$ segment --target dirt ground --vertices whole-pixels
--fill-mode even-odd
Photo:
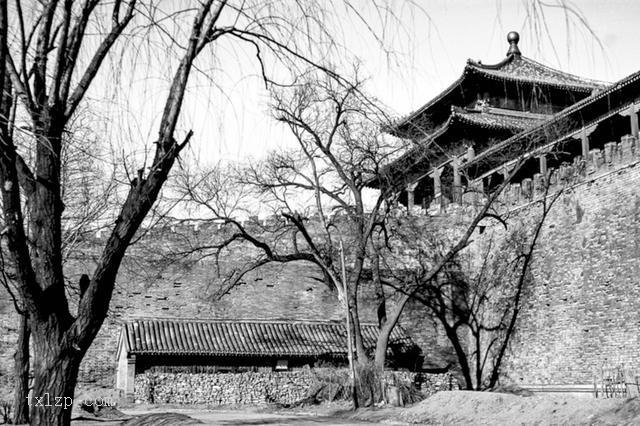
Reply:
[[[159,407],[154,410],[121,410],[127,415],[142,415],[155,413],[168,412],[182,414],[198,420],[205,425],[300,425],[304,426],[319,425],[355,425],[378,424],[377,420],[373,422],[364,420],[352,419],[334,412],[323,409],[312,411],[267,412],[263,410],[249,409],[219,410],[191,409],[165,409]],[[114,426],[123,424],[120,422],[73,421],[72,426]],[[187,422],[177,422],[173,419],[167,419],[166,425],[181,425],[194,424]],[[138,423],[142,425],[159,425],[157,418],[151,418],[146,422]]]
[[[301,410],[279,410],[259,408],[227,409],[208,409],[156,407],[134,407],[121,410],[128,415],[137,415],[170,412],[186,415],[208,425],[352,425],[377,424],[472,425],[591,425],[595,426],[614,425],[640,425],[640,399],[620,400],[583,398],[560,396],[520,396],[502,393],[453,391],[438,393],[427,399],[410,407],[399,408],[395,407],[360,410],[354,414],[343,407],[329,406],[314,407]],[[116,426],[118,422],[104,422],[74,421],[73,426]],[[138,425],[159,424],[156,418]]]
[[[592,425],[640,425],[640,399],[620,400],[562,396],[521,396],[499,393],[460,391],[440,392],[421,402],[406,408],[388,408],[358,413],[353,418],[375,422],[385,422],[391,418],[413,424],[438,425]]]

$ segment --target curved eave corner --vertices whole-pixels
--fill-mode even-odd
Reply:
[[[637,86],[633,92],[640,93],[640,70],[624,78],[604,89],[598,91],[592,95],[570,106],[556,114],[551,118],[528,130],[517,134],[501,142],[476,156],[473,160],[463,165],[463,169],[479,164],[496,153],[524,138],[534,135],[538,132],[544,131],[547,126],[552,126],[560,122],[569,118],[574,114],[583,114],[582,110],[593,104],[600,101],[605,102],[608,111],[611,111],[610,100],[603,101],[604,97],[608,99],[624,90],[629,86],[633,84]],[[634,101],[634,96],[630,96],[628,100],[622,100],[621,103],[613,108],[614,112],[618,109],[623,108]],[[593,120],[583,124],[583,126],[593,124]]]

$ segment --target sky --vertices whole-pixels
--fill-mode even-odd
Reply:
[[[570,14],[568,20],[563,9],[556,7],[543,7],[544,19],[529,19],[534,11],[525,7],[531,0],[415,0],[413,9],[401,4],[397,22],[384,28],[385,44],[394,54],[386,55],[360,22],[349,20],[343,22],[337,37],[344,40],[347,53],[342,65],[358,61],[360,74],[367,77],[366,91],[381,101],[396,116],[403,116],[418,108],[440,92],[460,76],[468,58],[479,60],[486,64],[496,63],[504,59],[508,46],[505,35],[512,30],[520,32],[520,49],[523,55],[558,69],[589,78],[614,82],[640,69],[640,49],[637,44],[640,18],[640,0],[550,0],[544,4],[554,5],[562,1],[579,12],[580,16]],[[259,75],[254,52],[238,50],[233,45],[223,46],[214,56],[198,63],[200,77],[194,77],[185,101],[180,130],[194,129],[195,134],[187,155],[202,164],[207,165],[223,162],[243,162],[264,158],[268,152],[293,146],[293,140],[287,131],[273,119],[269,112],[270,98]],[[161,65],[157,76],[150,65],[145,74],[131,83],[131,90],[125,93],[126,108],[116,108],[122,115],[113,119],[129,127],[126,139],[138,148],[142,139],[147,147],[151,144],[161,110],[164,91],[173,69],[161,54],[153,60]],[[376,26],[372,16],[371,26]]]

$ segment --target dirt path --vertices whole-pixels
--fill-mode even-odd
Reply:
[[[122,411],[129,415],[136,415],[163,412],[172,412],[184,414],[201,421],[206,425],[300,425],[304,426],[319,425],[363,425],[380,424],[375,422],[360,420],[351,420],[335,416],[328,416],[320,414],[308,413],[269,413],[249,410],[245,411],[239,410],[207,410],[183,409],[133,410],[125,410]],[[73,421],[72,426],[115,426],[121,424],[118,422]]]
[[[350,425],[382,424],[473,425],[528,425],[586,425],[597,426],[640,425],[640,398],[631,399],[627,401],[559,396],[537,396],[525,397],[500,393],[457,391],[444,391],[410,407],[361,410],[354,414],[341,408],[319,407],[309,409],[305,412],[287,411],[273,412],[260,408],[210,410],[202,408],[140,407],[122,411],[129,415],[153,414],[172,412],[188,416],[209,425]],[[75,421],[73,426],[116,426],[117,422],[104,423]],[[154,425],[158,422],[154,419],[148,419],[153,421],[138,424]],[[165,425],[172,425],[170,419],[162,418]]]
[[[361,412],[354,415],[360,419],[374,422],[392,419],[415,424],[438,425],[473,425],[510,426],[582,425],[601,426],[640,425],[640,398],[626,400],[585,398],[555,395],[540,395],[525,397],[510,394],[487,392],[453,391],[442,391],[425,400],[407,408],[386,408]]]

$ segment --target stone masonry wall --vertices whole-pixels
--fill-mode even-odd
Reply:
[[[591,384],[596,374],[603,368],[623,366],[640,372],[640,140],[626,135],[618,142],[606,142],[603,149],[593,149],[586,160],[576,156],[572,164],[564,164],[557,169],[550,169],[550,194],[561,188],[565,189],[552,209],[542,230],[531,269],[533,282],[528,291],[509,353],[503,365],[502,373],[510,380],[522,385],[564,385]],[[511,223],[532,223],[536,219],[543,187],[542,176],[537,173],[533,178],[511,185],[500,198],[496,207],[507,214]],[[412,220],[419,222],[426,232],[434,232],[440,219],[443,235],[454,234],[473,214],[480,195],[470,191],[465,196],[465,205],[451,205],[430,212],[431,217],[414,216]],[[492,227],[503,228],[494,219],[482,223],[471,239],[474,243],[469,248],[477,259],[481,254],[480,249],[492,233]],[[446,340],[435,326],[432,345],[446,345]],[[422,326],[426,326],[431,320],[423,315]],[[416,321],[409,312],[404,321]]]
[[[640,370],[640,205],[640,144],[632,138],[624,138],[618,143],[607,143],[604,150],[592,152],[586,162],[565,166],[554,174],[554,180],[573,172],[582,174],[580,180],[558,200],[544,229],[533,267],[534,285],[521,315],[518,332],[504,370],[512,380],[522,384],[564,384],[591,383],[595,371],[602,367],[622,364]],[[82,365],[81,381],[111,386],[115,379],[115,355],[120,324],[125,317],[134,313],[150,317],[248,318],[339,319],[343,315],[336,296],[321,281],[319,272],[303,263],[268,267],[260,270],[228,296],[214,302],[206,297],[214,275],[214,261],[209,259],[187,267],[178,264],[155,267],[138,263],[135,256],[128,256],[119,274],[109,316]],[[17,319],[8,295],[0,289],[0,386],[10,375],[16,338]],[[436,345],[428,342],[444,343],[428,317],[418,307],[403,318],[405,329],[416,337],[428,354]],[[528,203],[537,186],[534,179],[511,188],[505,200],[520,220],[526,220],[532,207]],[[92,271],[97,252],[89,249],[69,267],[72,282],[82,273]],[[375,309],[364,309],[366,320],[375,321]],[[162,235],[157,244],[171,244],[171,238]],[[238,252],[236,262],[241,260],[244,253]]]
[[[604,151],[593,151],[587,162],[584,177],[557,201],[543,231],[532,269],[535,283],[520,319],[518,331],[505,371],[512,380],[522,384],[592,384],[594,375],[600,368],[621,365],[640,371],[640,165],[640,143],[626,136],[620,143],[608,143]],[[514,211],[520,219],[526,218],[529,207],[525,206]]]
[[[257,405],[269,403],[291,404],[307,397],[315,385],[330,380],[334,383],[349,383],[349,373],[347,369],[302,369],[297,371],[279,372],[213,373],[172,373],[152,372],[136,375],[135,382],[135,399],[140,402],[167,404],[198,404],[213,405],[244,404]],[[428,393],[451,389],[458,386],[449,374],[435,374],[431,375],[420,375],[419,380],[421,391]],[[404,372],[386,372],[385,382],[390,383],[402,383],[407,386],[416,383],[416,373]]]
[[[115,386],[116,354],[121,322],[131,316],[154,317],[253,319],[341,320],[344,314],[336,294],[323,284],[321,272],[303,262],[266,266],[250,276],[246,282],[219,300],[213,300],[209,297],[215,276],[214,260],[203,260],[187,267],[181,264],[151,268],[145,264],[141,265],[133,255],[126,257],[119,274],[108,317],[81,365],[80,382],[87,385]],[[15,345],[18,319],[8,295],[0,288],[0,386],[10,380]],[[95,254],[89,249],[84,256],[75,260],[68,268],[71,282],[77,281],[80,274],[93,271]],[[412,321],[405,329],[424,347],[431,349],[427,344],[432,328],[417,326]],[[367,302],[369,295],[363,293],[361,314],[366,322],[374,322],[376,318],[374,306]],[[243,253],[238,253],[235,261],[239,262]]]

